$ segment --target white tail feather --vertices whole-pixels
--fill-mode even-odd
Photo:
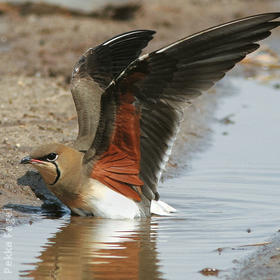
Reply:
[[[176,209],[172,207],[166,203],[162,201],[158,200],[159,201],[152,200],[151,203],[151,214],[153,214],[161,216],[167,216],[171,214],[172,213],[176,212]]]

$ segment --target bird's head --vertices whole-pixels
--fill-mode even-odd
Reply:
[[[62,185],[72,187],[70,186],[78,185],[81,178],[81,173],[83,154],[76,150],[72,148],[66,146],[62,144],[50,144],[42,145],[33,150],[30,155],[23,158],[20,163],[23,164],[31,164],[39,171],[45,182],[53,191],[54,187]]]

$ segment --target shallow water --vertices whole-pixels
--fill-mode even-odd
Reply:
[[[198,272],[207,267],[223,270],[218,274],[222,277],[230,273],[235,261],[246,257],[255,250],[256,246],[239,246],[261,243],[268,240],[279,229],[280,165],[280,137],[279,122],[280,90],[275,89],[270,85],[261,85],[253,81],[236,78],[230,78],[230,84],[238,93],[221,100],[220,108],[216,113],[217,121],[229,116],[232,123],[225,124],[219,121],[212,125],[212,144],[207,150],[194,156],[189,167],[180,177],[168,180],[159,187],[161,198],[179,211],[171,217],[154,217],[149,221],[123,221],[64,216],[56,219],[45,218],[35,223],[12,228],[9,237],[2,237],[0,244],[1,259],[0,264],[0,271],[13,272],[4,274],[5,279],[195,279],[209,279]],[[12,268],[4,261],[7,256],[11,257]]]

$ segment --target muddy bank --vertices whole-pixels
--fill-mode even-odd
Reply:
[[[267,279],[279,279],[280,271],[279,265],[280,253],[279,254],[280,246],[280,240],[279,229],[273,239],[269,241],[265,245],[261,245],[259,249],[248,258],[244,260],[235,260],[235,266],[231,272],[231,276],[227,276],[225,279],[229,280],[250,279],[258,280]]]
[[[31,148],[42,143],[55,142],[69,143],[76,137],[77,129],[77,121],[76,114],[69,88],[69,82],[73,64],[85,50],[119,33],[134,29],[152,29],[157,31],[155,38],[150,44],[146,51],[154,50],[179,38],[213,25],[251,14],[274,11],[273,2],[254,1],[249,4],[244,1],[183,1],[177,0],[172,2],[172,7],[168,1],[142,1],[141,5],[131,18],[125,21],[115,20],[111,18],[91,17],[78,14],[59,12],[55,14],[43,13],[31,9],[23,14],[19,9],[5,4],[0,4],[0,75],[1,92],[0,97],[0,208],[8,204],[16,210],[15,204],[34,206],[40,206],[43,200],[51,198],[45,191],[40,177],[29,172],[26,176],[26,166],[20,166],[19,161],[24,155],[28,154]],[[211,93],[199,98],[186,112],[186,120],[174,150],[175,156],[184,144],[186,157],[191,151],[201,147],[199,140],[209,132],[208,124],[215,106],[217,97],[214,89]],[[173,156],[169,164],[170,174],[180,166]]]

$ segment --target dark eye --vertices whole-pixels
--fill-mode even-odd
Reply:
[[[46,160],[51,162],[55,161],[58,157],[59,156],[55,153],[51,153],[46,156]]]

